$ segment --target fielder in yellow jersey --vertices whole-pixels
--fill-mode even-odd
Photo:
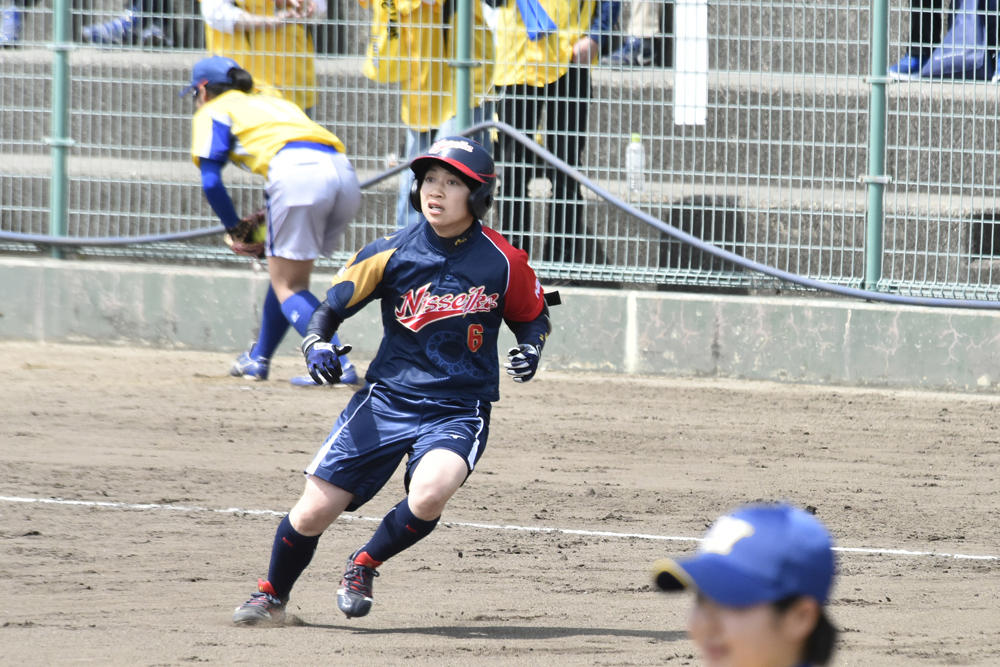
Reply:
[[[210,204],[227,230],[238,226],[240,218],[222,180],[221,171],[228,161],[266,178],[267,232],[265,247],[271,284],[265,299],[259,339],[232,365],[231,375],[257,380],[268,379],[270,359],[291,323],[302,336],[319,300],[308,291],[315,258],[332,253],[341,234],[360,208],[361,194],[356,174],[338,137],[307,117],[298,106],[278,96],[254,93],[253,77],[232,59],[216,56],[201,60],[193,67],[191,84],[181,94],[192,94],[197,107],[192,120],[191,158],[201,172],[202,188]],[[356,373],[348,361],[342,382],[356,382]],[[292,379],[295,384],[314,384],[308,376]]]
[[[270,160],[289,142],[300,141],[330,146],[343,154],[346,149],[337,136],[306,117],[298,106],[282,98],[264,93],[248,94],[238,90],[229,90],[214,98],[195,112],[192,124],[192,158],[198,166],[202,157],[222,161],[228,160],[241,167],[267,178]]]

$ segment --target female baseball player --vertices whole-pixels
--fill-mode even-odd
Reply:
[[[689,618],[688,631],[708,667],[807,667],[827,664],[833,652],[837,633],[824,611],[834,577],[835,567],[830,535],[817,519],[803,510],[784,504],[746,506],[715,521],[703,540],[697,555],[684,561],[662,560],[655,565],[654,580],[659,588],[668,592],[690,588],[697,592],[696,602]]]
[[[201,171],[202,187],[211,206],[229,232],[243,227],[220,175],[228,161],[266,178],[267,234],[263,247],[234,238],[233,250],[244,255],[266,252],[271,285],[265,297],[259,339],[232,364],[231,375],[256,380],[267,380],[270,359],[291,324],[302,336],[319,301],[308,289],[315,258],[331,253],[339,236],[359,209],[361,199],[359,183],[339,138],[307,117],[295,103],[264,93],[250,94],[254,85],[252,76],[231,59],[217,56],[203,59],[194,65],[191,83],[181,95],[193,94],[197,107],[192,123],[192,159]],[[356,374],[346,357],[341,357],[342,382],[356,382]]]
[[[513,330],[519,345],[508,352],[507,373],[520,383],[533,378],[550,326],[544,295],[525,253],[479,222],[491,203],[495,178],[493,158],[477,142],[459,136],[440,139],[410,165],[415,178],[411,202],[423,212],[420,222],[362,247],[337,277],[311,320],[302,347],[310,374],[316,381],[336,382],[342,372],[335,345],[329,343],[339,324],[375,299],[380,300],[384,331],[381,346],[366,375],[367,384],[355,393],[307,469],[304,493],[276,530],[267,580],[258,580],[258,590],[232,616],[236,624],[282,623],[292,586],[311,560],[320,536],[342,512],[361,508],[388,480],[406,456],[405,497],[385,516],[369,541],[351,553],[337,595],[338,608],[350,618],[367,615],[372,605],[372,584],[379,565],[428,535],[436,526],[447,502],[471,473],[487,445],[492,401],[499,400],[497,338],[503,321]]]

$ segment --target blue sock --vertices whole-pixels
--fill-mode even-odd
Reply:
[[[366,552],[374,561],[382,562],[408,548],[432,532],[438,522],[440,517],[427,521],[418,518],[413,515],[405,498],[387,513],[379,525],[371,539],[360,551]]]
[[[268,580],[271,584],[278,598],[286,601],[294,584],[310,562],[315,552],[320,536],[305,537],[295,531],[286,515],[280,523],[276,531],[268,573]]]
[[[269,287],[264,302],[260,333],[251,354],[255,357],[270,359],[279,345],[288,329],[288,323],[282,310],[282,306],[278,300],[272,287]]]
[[[281,304],[281,309],[288,323],[292,325],[300,335],[304,337],[306,333],[309,321],[319,304],[319,300],[308,290],[302,290],[289,297],[285,302]]]
[[[319,300],[308,290],[303,290],[289,297],[281,306],[284,318],[304,337],[306,333],[309,321],[319,304]],[[331,342],[338,347],[342,345],[339,338],[335,333]],[[346,355],[341,355],[339,359],[343,367],[349,363]]]

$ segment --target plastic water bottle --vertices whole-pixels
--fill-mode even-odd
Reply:
[[[639,195],[644,191],[645,166],[644,149],[641,140],[641,136],[637,133],[632,133],[630,142],[626,150],[625,163],[628,192],[630,196]]]

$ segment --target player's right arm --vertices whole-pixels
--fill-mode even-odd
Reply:
[[[358,251],[337,274],[323,301],[317,308],[312,317],[307,328],[307,335],[314,334],[328,342],[342,322],[360,310],[371,301],[379,297],[387,264],[398,248],[398,244],[404,233],[400,232],[394,235],[376,240]]]
[[[342,322],[378,296],[387,263],[397,249],[396,240],[404,234],[399,233],[394,236],[378,240],[361,249],[336,276],[324,299],[311,316],[301,347],[310,376],[319,384],[337,382],[342,372],[338,357],[348,350],[349,346],[339,349],[330,343]]]
[[[225,163],[205,158],[200,160],[199,166],[201,173],[202,188],[211,207],[227,230],[232,229],[238,225],[240,221],[233,202],[222,180],[221,171]]]
[[[227,230],[239,224],[240,217],[236,212],[233,202],[223,182],[221,173],[223,168],[228,161],[230,148],[233,142],[232,121],[226,114],[216,113],[209,107],[202,107],[193,115],[191,153],[193,161],[200,171],[202,187],[209,204]]]

